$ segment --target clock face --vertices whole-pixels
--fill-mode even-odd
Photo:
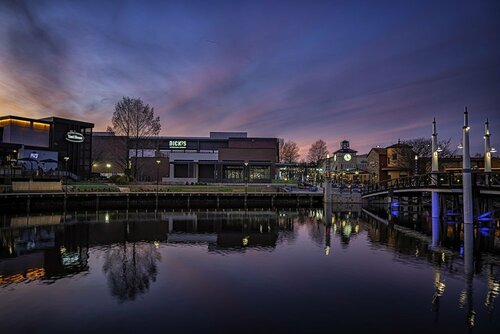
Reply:
[[[345,162],[346,161],[350,161],[352,157],[351,156],[350,154],[345,154],[344,157]]]

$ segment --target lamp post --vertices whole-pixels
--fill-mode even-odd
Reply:
[[[64,212],[66,212],[67,202],[68,184],[68,164],[69,156],[66,156],[63,158],[65,162],[65,188],[64,205]]]
[[[468,116],[467,107],[465,107],[464,116],[463,134],[462,138],[463,152],[463,167],[462,174],[463,182],[462,180],[463,188],[462,192],[463,194],[463,212],[464,234],[464,254],[465,270],[466,274],[472,275],[473,269],[473,262],[472,258],[473,254],[473,215],[472,192],[472,185],[469,138],[470,127],[468,121]]]
[[[248,162],[245,162],[244,165],[245,166],[244,169],[243,173],[244,175],[243,174],[245,181],[245,195],[247,195],[248,189],[247,190],[248,186]]]
[[[415,155],[414,159],[415,161],[415,176],[418,175],[418,159],[419,159],[418,155]]]
[[[158,205],[159,187],[159,168],[161,161],[162,160],[157,159],[156,162],[157,166],[157,170],[156,187],[156,210],[158,210]]]
[[[486,185],[489,186],[490,184],[491,171],[492,171],[491,167],[491,163],[492,153],[496,153],[496,149],[491,147],[490,143],[490,139],[491,133],[490,135],[489,122],[487,118],[485,124],[484,144],[484,148],[485,152],[484,157],[484,168]]]
[[[432,129],[433,131],[431,139],[432,141],[432,163],[431,167],[432,175],[432,185],[437,186],[438,182],[438,177],[437,173],[439,172],[439,165],[438,160],[439,152],[443,150],[438,146],[436,122],[435,117],[432,124]],[[432,195],[432,218],[438,220],[440,215],[439,193],[433,190]]]

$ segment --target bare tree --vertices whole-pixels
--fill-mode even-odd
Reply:
[[[285,142],[283,139],[279,139],[279,148],[280,162],[289,163],[297,162],[300,156],[299,153],[299,148],[296,142],[290,140]]]
[[[160,133],[161,126],[159,117],[154,118],[154,109],[149,104],[145,104],[140,98],[123,97],[115,106],[115,110],[112,119],[112,127],[108,127],[108,131],[112,129],[116,134],[125,136],[127,139],[127,148],[126,157],[127,165],[130,160],[130,150],[135,149],[135,161],[133,174],[135,178],[137,177],[138,153],[141,143],[146,142]]]
[[[309,162],[317,164],[320,161],[326,158],[329,152],[328,151],[326,143],[322,140],[321,139],[316,141],[316,142],[312,144],[308,152],[307,159]]]
[[[425,157],[430,158],[432,155],[432,143],[430,138],[419,137],[419,138],[408,139],[400,142],[411,146],[413,151],[420,157]],[[440,157],[447,158],[451,157],[455,155],[457,150],[451,148],[451,138],[447,138],[449,139],[443,140],[438,142],[438,146],[443,150],[439,155]]]

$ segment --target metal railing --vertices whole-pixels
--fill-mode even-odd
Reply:
[[[67,175],[69,179],[75,180],[79,180],[79,176],[71,172],[67,171],[45,171],[41,172],[35,169],[25,169],[25,170],[17,168],[0,168],[0,177],[18,178],[37,179],[43,180],[44,179],[63,179]]]
[[[447,172],[445,173],[432,173],[399,178],[366,185],[363,189],[362,194],[365,195],[373,193],[392,190],[433,188],[438,189],[443,189],[462,188],[462,172]],[[500,172],[485,173],[483,172],[472,172],[472,183],[473,187],[485,189],[496,189],[500,188]]]

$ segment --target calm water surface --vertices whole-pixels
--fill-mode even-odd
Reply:
[[[492,225],[476,227],[475,233],[473,273],[466,275],[461,223],[444,222],[440,224],[439,245],[431,245],[430,222],[423,216],[376,219],[356,207],[343,209],[293,211],[163,212],[158,214],[142,212],[91,212],[66,215],[4,216],[0,222],[0,327],[2,333],[79,333],[110,332],[119,333],[157,331],[176,333],[196,332],[279,333],[352,332],[442,333],[455,332],[497,333],[500,326],[500,314],[497,308],[500,285],[500,236],[497,220]]]

